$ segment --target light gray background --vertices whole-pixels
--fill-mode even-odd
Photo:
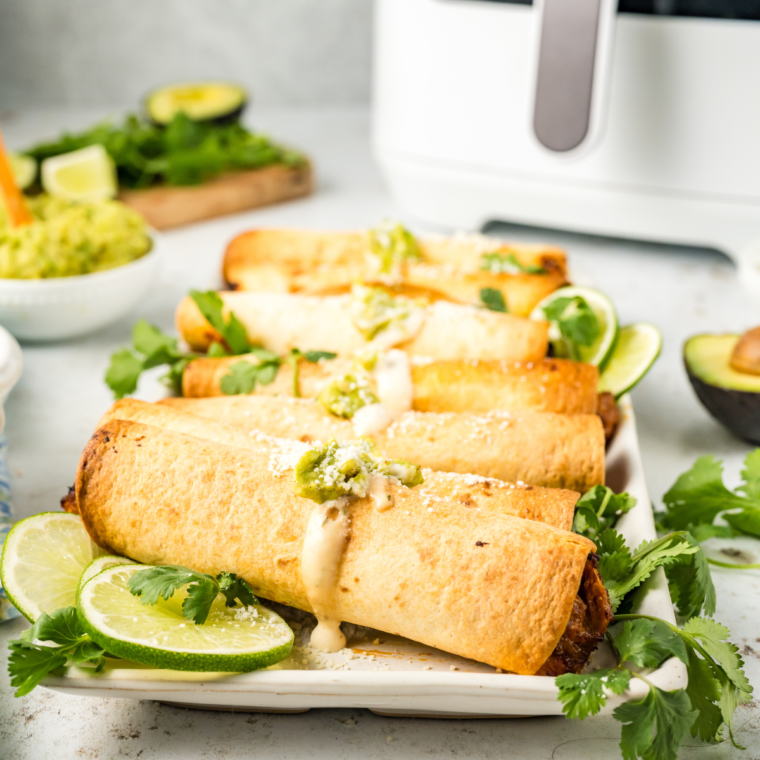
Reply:
[[[155,85],[184,79],[221,78],[236,80],[250,89],[257,103],[274,106],[311,104],[336,105],[369,101],[372,0],[0,0],[0,108],[9,109],[36,106],[118,105],[135,103]]]

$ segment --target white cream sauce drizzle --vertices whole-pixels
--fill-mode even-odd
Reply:
[[[376,510],[380,512],[384,512],[394,506],[394,498],[390,488],[390,478],[383,476],[371,475],[368,492]]]
[[[301,574],[308,598],[317,620],[317,626],[312,633],[310,643],[315,648],[328,653],[336,652],[345,647],[346,639],[340,628],[341,621],[332,614],[332,601],[343,551],[349,535],[349,521],[346,509],[350,501],[348,496],[315,505],[308,522],[301,553]]]
[[[413,398],[413,387],[410,362],[407,352],[397,349],[392,349],[378,357],[374,372],[377,388],[377,395],[381,402],[389,411],[393,417],[399,416],[412,408]]]
[[[357,437],[367,436],[371,436],[380,432],[390,425],[393,418],[388,409],[383,403],[373,403],[360,408],[353,414],[352,421],[354,432]]]

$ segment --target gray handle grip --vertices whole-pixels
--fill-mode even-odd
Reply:
[[[533,121],[534,132],[541,144],[554,152],[566,152],[578,147],[590,131],[595,73],[600,37],[600,23],[603,0],[544,0],[540,38]]]

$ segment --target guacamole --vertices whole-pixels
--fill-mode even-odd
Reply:
[[[403,460],[386,459],[379,454],[375,445],[370,439],[361,438],[351,441],[338,443],[335,439],[326,444],[317,443],[302,455],[295,467],[295,490],[297,495],[313,500],[319,504],[345,496],[365,497],[368,492],[370,475],[381,476],[408,487],[422,484],[424,480],[419,467]]]
[[[21,279],[37,279],[73,276],[111,269],[132,262],[148,253],[152,244],[143,219],[139,214],[118,201],[108,200],[84,203],[55,198],[43,194],[26,199],[34,219],[32,224],[17,228],[10,227],[4,208],[0,202],[0,278]]]

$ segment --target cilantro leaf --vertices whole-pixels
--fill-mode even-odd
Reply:
[[[698,711],[700,717],[693,725],[691,729],[691,735],[705,741],[719,741],[719,733],[723,725],[723,715],[718,705],[721,695],[720,681],[715,677],[713,669],[707,661],[699,657],[694,647],[688,647],[688,683],[685,691],[689,697],[692,707]]]
[[[605,688],[618,695],[623,693],[628,687],[631,675],[629,671],[620,669],[604,669],[587,674],[576,674],[570,673],[559,676],[554,680],[559,690],[559,699],[562,703],[564,713],[570,718],[584,719],[589,715],[594,715],[606,704]]]
[[[261,361],[256,363],[244,360],[235,363],[230,366],[228,373],[223,376],[220,381],[220,387],[223,394],[228,395],[237,395],[253,393],[257,384],[265,385],[270,384],[275,380],[282,362],[276,358],[272,360]]]
[[[698,543],[686,532],[672,533],[654,541],[644,542],[632,553],[628,550],[622,537],[616,531],[607,529],[596,540],[599,553],[599,572],[608,591],[613,612],[617,612],[625,602],[629,606],[628,594],[640,586],[659,567],[663,567],[668,578],[674,603],[683,617],[697,614],[704,608],[708,614],[713,614],[715,607],[715,592],[706,559]]]
[[[636,504],[636,499],[627,493],[615,494],[609,487],[597,485],[578,500],[572,530],[577,533],[593,540],[604,530],[613,528],[620,516],[631,510]]]
[[[169,371],[165,378],[174,389],[181,387],[182,371],[196,355],[180,352],[177,339],[163,333],[160,329],[144,320],[139,320],[133,328],[132,335],[133,350],[121,349],[112,354],[110,363],[105,376],[105,381],[117,399],[133,393],[137,389],[139,378],[143,371],[165,364],[169,365]]]
[[[688,733],[697,717],[697,711],[691,709],[689,698],[684,690],[668,692],[652,686],[642,701],[624,703],[615,709],[613,716],[623,724],[620,746],[624,760],[635,760],[640,757],[646,760],[675,760],[679,746]]]
[[[749,498],[760,502],[760,449],[755,449],[746,456],[744,464],[744,468],[741,473],[744,483],[737,489]]]
[[[155,605],[162,598],[167,601],[171,598],[178,589],[189,584],[197,584],[201,585],[210,583],[216,587],[216,581],[211,575],[200,573],[182,566],[167,565],[154,567],[136,572],[129,578],[128,587],[133,595],[139,597],[144,605]]]
[[[543,308],[544,315],[547,320],[555,324],[560,334],[569,346],[571,358],[580,360],[579,346],[591,346],[598,337],[601,330],[598,318],[585,299],[581,296],[557,297]]]
[[[64,666],[67,661],[67,655],[59,648],[33,645],[20,640],[11,640],[9,644],[10,653],[8,664],[11,686],[16,688],[15,697],[24,696],[30,692],[50,673]]]
[[[187,586],[187,593],[182,605],[183,616],[199,625],[206,621],[212,605],[218,594],[222,593],[225,597],[227,606],[234,606],[237,598],[246,606],[259,603],[246,582],[232,573],[220,573],[216,577],[180,566],[168,565],[149,568],[135,572],[130,578],[128,588],[133,595],[140,597],[143,604],[154,605],[162,598],[168,601],[180,588]]]
[[[187,589],[187,595],[183,601],[182,606],[183,615],[187,620],[192,620],[198,625],[202,625],[206,621],[212,605],[219,592],[219,585],[212,576],[207,576],[208,580],[190,584]]]
[[[698,459],[691,469],[679,476],[674,484],[663,497],[667,512],[660,519],[665,528],[673,530],[688,530],[691,525],[704,524],[712,524],[715,518],[723,511],[738,507],[742,508],[747,505],[748,497],[738,496],[725,487],[722,480],[723,470],[722,463],[711,456],[703,456]]]
[[[235,606],[236,600],[240,601],[242,605],[247,606],[253,605],[259,603],[248,583],[243,579],[232,573],[223,572],[217,575],[217,579],[221,593],[225,596],[226,602],[226,606],[231,607]]]
[[[736,646],[727,640],[730,635],[728,628],[713,620],[695,617],[686,622],[683,627],[683,631],[699,642],[704,652],[720,665],[729,681],[741,692],[751,695],[752,687],[742,669],[744,664]]]
[[[333,352],[316,350],[311,350],[303,353],[302,355],[305,360],[310,363],[317,363],[322,360],[331,360],[336,358],[337,354]]]
[[[502,292],[500,290],[493,288],[485,287],[480,289],[479,294],[480,299],[486,309],[497,312],[508,313],[507,305]]]
[[[621,662],[627,661],[646,668],[656,668],[669,657],[674,656],[686,664],[688,657],[687,648],[682,637],[661,621],[648,619],[640,619],[625,622],[620,632],[614,637],[614,645],[618,652]]]
[[[64,666],[68,660],[78,664],[91,663],[99,669],[104,661],[102,648],[91,640],[81,625],[75,607],[60,608],[49,614],[43,613],[33,626],[22,634],[20,639],[9,641],[10,654],[8,664],[11,685],[17,689],[16,696],[21,697],[33,690],[46,675]]]
[[[723,517],[729,524],[732,528],[739,532],[756,538],[760,538],[760,509],[752,508],[748,508],[736,512],[724,514]],[[716,528],[722,526],[712,526]]]
[[[547,270],[541,266],[521,263],[514,253],[505,253],[494,252],[481,255],[480,262],[480,269],[486,271],[496,274],[546,274]]]
[[[690,532],[696,541],[700,543],[715,537],[722,538],[732,538],[736,536],[736,532],[729,526],[708,524],[704,523],[690,526]]]
[[[696,550],[680,561],[665,564],[665,572],[667,577],[673,603],[682,617],[692,617],[699,614],[702,609],[709,615],[714,614],[716,606],[716,594],[707,560],[699,544],[690,534],[686,533],[683,540]]]
[[[139,378],[144,369],[143,360],[128,349],[121,349],[112,354],[109,366],[105,375],[105,382],[114,394],[115,398],[120,399],[132,393],[137,389]]]
[[[196,290],[190,290],[190,296],[207,322],[220,334],[226,347],[234,356],[250,352],[250,345],[245,328],[236,316],[231,311],[226,321],[223,314],[224,303],[220,295],[214,291],[203,292]]]

